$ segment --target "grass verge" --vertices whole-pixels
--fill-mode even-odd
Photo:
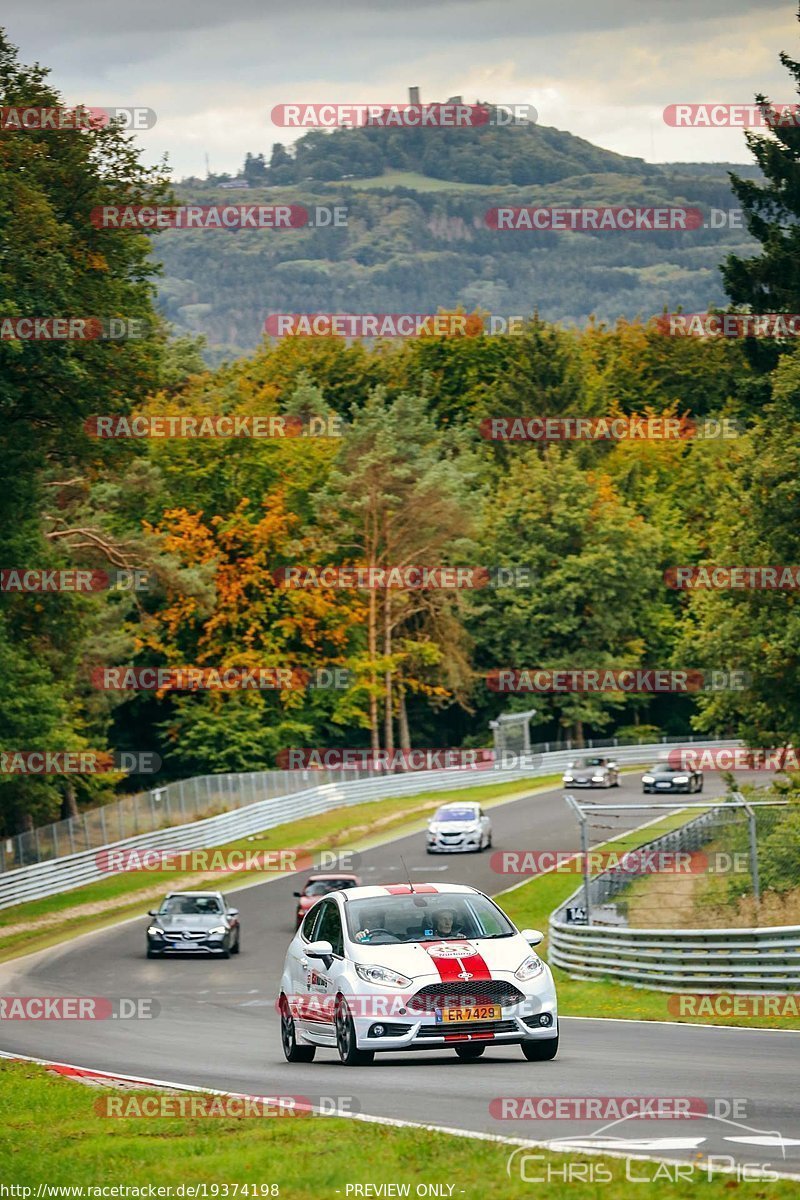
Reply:
[[[558,993],[560,1014],[564,1016],[600,1017],[662,1021],[681,1020],[671,1013],[668,1006],[669,993],[622,985],[604,979],[585,981],[573,979],[558,967],[552,967]],[[580,886],[580,877],[573,873],[550,872],[498,897],[499,903],[519,928],[537,928],[547,933],[550,914]],[[755,1016],[687,1016],[682,1023],[701,1023],[759,1028],[800,1029],[800,1021],[797,1017]],[[604,844],[608,850],[619,851],[631,850],[686,821],[686,815],[676,812],[657,824],[640,831],[622,835]],[[547,936],[541,948],[546,958]]]
[[[166,891],[208,885],[223,891],[268,877],[263,872],[243,870],[200,874],[189,871],[147,871],[117,872],[100,881],[73,890],[0,910],[0,962],[41,949],[81,933],[107,926],[125,917],[138,915]],[[245,850],[254,853],[292,848],[310,851],[325,849],[364,850],[390,835],[399,836],[421,831],[432,809],[449,800],[477,800],[488,808],[521,794],[537,794],[560,782],[560,774],[527,781],[523,780],[391,798],[342,807],[279,826],[207,851]]]
[[[518,1153],[509,1176],[505,1167],[514,1147],[419,1129],[401,1129],[338,1118],[180,1117],[104,1117],[96,1111],[110,1098],[121,1097],[124,1103],[165,1093],[90,1088],[26,1062],[0,1062],[0,1121],[5,1135],[0,1146],[0,1178],[30,1193],[14,1192],[24,1200],[46,1186],[83,1188],[122,1185],[131,1189],[127,1195],[147,1195],[148,1184],[172,1189],[171,1195],[191,1195],[187,1188],[205,1185],[207,1198],[239,1195],[314,1200],[325,1195],[346,1197],[348,1184],[405,1185],[413,1197],[418,1183],[443,1185],[440,1194],[475,1200],[512,1200],[533,1195],[531,1176],[553,1175],[550,1182],[535,1184],[539,1200],[557,1200],[566,1193],[565,1169],[568,1162],[580,1174],[568,1184],[571,1200],[593,1200],[602,1193],[596,1182],[580,1182],[591,1174],[602,1183],[603,1200],[620,1200],[630,1187],[625,1173],[657,1182],[659,1200],[675,1200],[689,1191],[690,1184],[665,1177],[678,1168],[652,1162],[536,1152],[541,1157],[527,1166],[528,1182],[520,1178]],[[722,1200],[736,1184],[734,1176],[718,1175],[709,1182],[701,1166],[684,1164],[707,1200]],[[796,1181],[770,1182],[769,1198],[796,1197]],[[754,1196],[766,1196],[765,1185],[752,1183]]]

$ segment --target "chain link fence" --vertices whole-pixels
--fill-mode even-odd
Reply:
[[[726,801],[681,823],[679,827],[649,839],[645,830],[632,840],[624,857],[621,852],[593,852],[587,894],[593,924],[634,928],[689,929],[800,925],[800,803],[787,803],[761,795],[751,803],[737,792]],[[580,805],[586,845],[624,835],[625,823],[630,820],[631,809],[592,811],[592,805]]]

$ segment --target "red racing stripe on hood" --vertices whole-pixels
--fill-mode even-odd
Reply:
[[[459,980],[466,983],[462,976],[467,972],[472,980],[487,981],[492,979],[491,971],[482,956],[470,946],[468,951],[465,946],[463,955],[453,953],[437,954],[432,951],[445,945],[450,950],[458,947],[456,942],[432,942],[430,943],[421,943],[428,953],[439,974],[442,981],[446,982]]]

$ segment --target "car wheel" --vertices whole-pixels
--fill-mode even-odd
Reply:
[[[235,945],[231,947],[231,954],[239,954],[241,947],[241,936],[239,931],[237,929],[237,936],[236,940]]]
[[[281,1041],[284,1054],[287,1061],[293,1063],[301,1062],[305,1063],[313,1061],[317,1047],[312,1046],[298,1045],[296,1038],[294,1020],[285,997],[281,997],[280,1007],[281,1023]]]
[[[703,779],[701,778],[700,782],[699,780],[699,785],[697,789],[698,792],[702,793],[703,789]]]
[[[457,1057],[462,1060],[467,1061],[476,1060],[483,1055],[485,1049],[485,1045],[472,1045],[468,1044],[454,1047]]]
[[[525,1058],[529,1061],[545,1061],[552,1060],[557,1054],[559,1042],[559,1037],[557,1034],[556,1037],[544,1040],[527,1040],[522,1042],[522,1051]]]
[[[151,949],[148,947],[146,951],[146,958],[151,959],[162,957],[162,953]]]
[[[221,954],[218,956],[223,959],[229,959],[231,952],[230,947],[223,942],[223,948]]]
[[[374,1056],[374,1051],[365,1051],[358,1048],[355,1029],[352,1016],[344,999],[340,996],[336,1004],[335,1017],[336,1042],[341,1062],[346,1065],[367,1065],[373,1062]]]
[[[491,849],[492,847],[492,836],[491,832],[490,832],[487,845],[487,849]]]

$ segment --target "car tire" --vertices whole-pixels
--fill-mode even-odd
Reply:
[[[231,954],[230,947],[223,944],[223,948],[221,954],[218,956],[223,959],[229,959]]]
[[[559,1044],[559,1034],[554,1038],[543,1040],[535,1040],[529,1039],[522,1042],[521,1046],[524,1057],[529,1061],[548,1061],[554,1059],[557,1053]]]
[[[471,1061],[476,1060],[482,1056],[486,1047],[483,1045],[461,1045],[454,1047],[455,1052],[458,1058],[463,1061]]]
[[[374,1051],[366,1051],[358,1048],[355,1029],[351,1013],[344,998],[340,996],[337,1001],[335,1012],[335,1031],[337,1048],[341,1062],[348,1066],[358,1066],[371,1064],[374,1058]]]
[[[241,947],[241,935],[237,930],[237,936],[235,945],[231,947],[230,954],[239,954]]]
[[[283,995],[280,1001],[281,1031],[281,1042],[285,1059],[291,1063],[307,1063],[313,1061],[316,1053],[316,1047],[312,1046],[298,1045],[295,1032],[294,1021],[287,1001]]]
[[[151,959],[159,958],[163,956],[162,952],[156,951],[148,947],[146,951],[146,958]]]
[[[697,791],[702,794],[703,788],[703,780],[701,777]]]

